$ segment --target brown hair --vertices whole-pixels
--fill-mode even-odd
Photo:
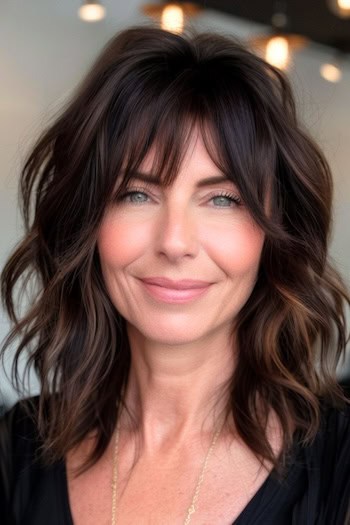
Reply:
[[[347,333],[344,310],[349,297],[341,278],[326,259],[331,221],[332,181],[326,158],[298,122],[291,87],[284,74],[268,64],[231,37],[210,33],[175,35],[154,27],[140,26],[121,31],[107,45],[66,107],[39,139],[26,160],[20,179],[20,202],[26,233],[5,265],[1,278],[2,301],[14,325],[1,350],[2,356],[17,336],[21,336],[12,369],[13,381],[19,389],[18,359],[28,350],[26,370],[34,365],[41,387],[37,418],[47,462],[62,458],[92,431],[97,431],[96,447],[82,467],[89,468],[104,452],[116,425],[116,405],[124,404],[123,395],[130,367],[130,353],[124,320],[114,308],[103,282],[95,238],[106,207],[114,196],[115,183],[125,166],[120,192],[124,190],[129,176],[140,164],[154,143],[158,147],[153,171],[168,185],[176,176],[194,125],[199,125],[210,156],[223,173],[236,184],[245,204],[266,235],[257,282],[251,295],[237,318],[238,362],[229,386],[227,414],[232,414],[240,436],[258,457],[269,459],[279,469],[281,458],[276,458],[266,437],[266,415],[272,406],[283,427],[285,452],[291,444],[295,427],[306,444],[313,439],[320,425],[322,399],[339,406],[346,401],[336,380],[335,367],[345,349]],[[29,308],[19,319],[15,310],[15,284],[20,283],[22,293],[34,282]],[[268,195],[270,205],[267,216],[264,204]]]

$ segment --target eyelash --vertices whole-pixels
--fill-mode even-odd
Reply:
[[[215,198],[224,197],[228,199],[237,206],[243,205],[240,197],[232,193],[225,191],[224,191],[210,195],[210,200]],[[135,194],[141,193],[149,197],[148,193],[146,188],[136,188],[136,187],[131,190],[123,194],[117,198],[117,202],[125,202],[128,197]],[[134,202],[133,204],[138,205],[142,204],[145,202],[138,203]],[[227,208],[224,205],[223,208]]]
[[[141,193],[149,197],[148,193],[146,192],[150,191],[144,188],[141,188],[136,187],[131,190],[127,191],[123,194],[117,197],[116,200],[118,202],[122,202],[126,201],[127,197],[129,197],[132,195],[139,193]],[[138,203],[133,203],[136,204]]]
[[[241,198],[238,196],[232,193],[228,192],[221,192],[218,194],[216,194],[212,196],[211,195],[211,199],[219,197],[223,197],[227,198],[236,205],[239,206],[242,204]]]

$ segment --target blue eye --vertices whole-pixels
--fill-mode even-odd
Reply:
[[[130,202],[136,204],[140,204],[146,202],[147,202],[148,196],[144,192],[138,191],[131,191],[126,193],[120,197],[120,200],[126,202]]]
[[[227,208],[225,207],[230,207],[233,205],[239,206],[241,203],[241,199],[233,194],[222,194],[212,197],[212,200],[216,206]]]

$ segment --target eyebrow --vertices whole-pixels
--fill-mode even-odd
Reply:
[[[197,182],[196,187],[200,188],[203,187],[212,185],[219,184],[226,182],[233,182],[224,175],[219,175],[217,176],[213,176],[202,179]],[[133,172],[129,180],[137,180],[148,183],[152,185],[159,186],[161,185],[158,178],[151,174],[147,174],[139,172]]]

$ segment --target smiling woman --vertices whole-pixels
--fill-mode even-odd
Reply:
[[[1,350],[2,357],[19,336],[12,380],[21,391],[18,361],[25,355],[27,367],[34,366],[40,380],[40,395],[19,401],[0,422],[0,504],[9,524],[63,525],[197,523],[249,525],[284,524],[344,525],[350,517],[350,409],[334,374],[344,352],[348,335],[344,313],[350,297],[340,276],[328,260],[332,202],[332,177],[325,157],[297,120],[291,87],[285,76],[230,37],[212,33],[175,35],[153,27],[135,26],[116,35],[107,45],[61,115],[39,139],[28,156],[20,179],[20,195],[26,233],[4,267],[1,278],[2,297],[13,326]],[[22,279],[25,290],[33,276],[36,284],[28,311],[20,318],[16,313],[15,287]]]

